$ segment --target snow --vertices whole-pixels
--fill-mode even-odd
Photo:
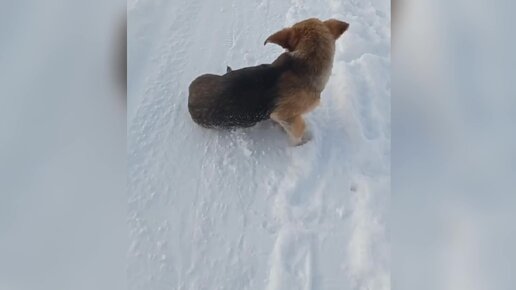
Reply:
[[[132,289],[265,289],[269,290],[312,289],[390,289],[390,256],[388,212],[390,195],[390,1],[307,1],[228,1],[175,0],[171,1],[128,1],[128,151],[129,173],[128,218],[131,244],[128,255],[128,283]],[[192,122],[186,106],[188,85],[197,76],[204,73],[224,73],[228,64],[234,69],[273,61],[283,50],[275,45],[262,46],[264,39],[275,31],[309,17],[341,19],[350,23],[350,29],[338,40],[332,77],[322,95],[321,105],[306,118],[314,139],[300,147],[289,147],[286,135],[279,126],[267,121],[250,128],[227,131],[203,129]]]

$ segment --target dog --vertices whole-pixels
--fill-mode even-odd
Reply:
[[[327,83],[332,69],[336,41],[349,27],[348,23],[334,19],[323,21],[315,18],[311,18],[295,24],[291,27],[283,29],[269,36],[263,44],[274,43],[286,49],[272,64],[266,64],[234,70],[228,66],[225,75],[205,74],[198,77],[189,85],[188,108],[193,121],[204,127],[215,128],[250,127],[261,121],[271,119],[279,124],[287,133],[292,145],[300,145],[310,140],[310,134],[305,134],[306,127],[303,115],[313,110],[320,102],[320,95]]]

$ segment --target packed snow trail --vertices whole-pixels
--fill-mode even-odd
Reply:
[[[389,249],[387,213],[390,195],[390,1],[293,0],[289,1],[174,0],[170,1],[129,1],[128,6],[128,141],[129,175],[128,216],[131,239],[128,274],[130,289],[179,289],[190,290],[209,289],[252,290],[390,289]],[[332,76],[321,98],[321,105],[306,118],[314,139],[300,147],[290,147],[285,133],[269,120],[254,127],[229,131],[203,129],[192,122],[187,109],[188,86],[195,77],[204,73],[224,73],[228,64],[234,69],[271,62],[283,51],[279,46],[262,44],[268,35],[309,17],[341,19],[350,23],[350,29],[338,40]]]

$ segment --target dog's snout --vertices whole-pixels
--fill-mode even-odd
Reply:
[[[324,23],[332,34],[333,34],[334,38],[337,39],[349,28],[349,23],[342,21],[334,19],[330,19],[325,21],[324,22]]]
[[[343,23],[344,32],[345,31],[349,28],[349,23],[345,22],[341,22]]]

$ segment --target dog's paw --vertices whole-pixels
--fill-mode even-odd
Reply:
[[[307,130],[302,138],[302,142],[305,143],[312,140],[313,139],[313,135],[311,131]]]
[[[226,73],[228,73],[232,71],[232,68],[229,66],[227,66],[226,71]]]
[[[306,131],[303,137],[299,138],[294,138],[290,139],[290,142],[292,146],[299,146],[304,144],[312,140],[313,136],[311,132],[310,131]]]

